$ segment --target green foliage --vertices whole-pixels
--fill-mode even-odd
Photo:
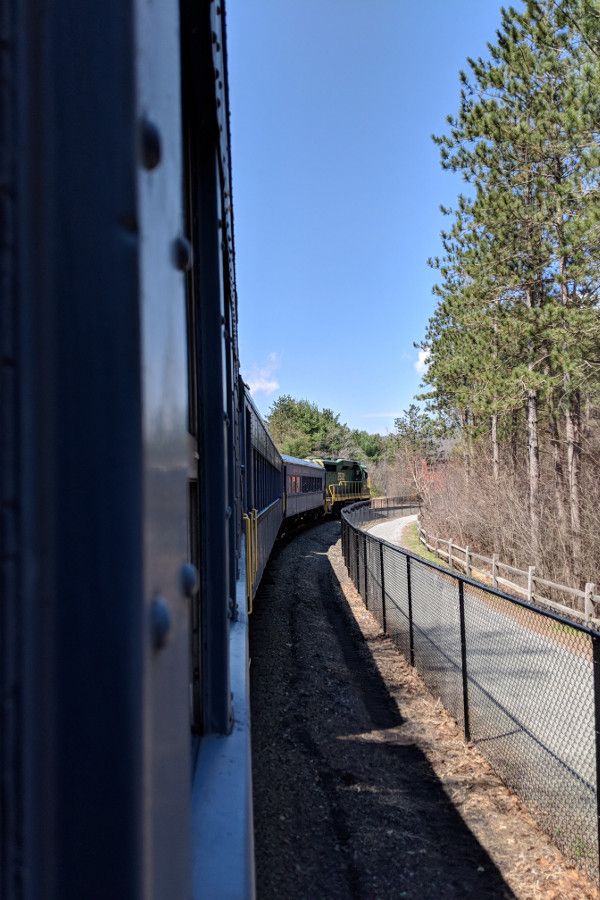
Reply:
[[[600,66],[598,61],[600,15],[592,0],[527,0],[523,12],[505,8],[495,42],[488,45],[489,57],[468,60],[468,72],[462,72],[458,115],[448,117],[449,133],[434,139],[440,148],[442,167],[462,173],[470,192],[458,198],[449,229],[442,234],[444,257],[429,261],[441,276],[433,292],[440,298],[422,346],[431,352],[426,378],[431,406],[453,418],[471,437],[488,430],[491,416],[503,416],[521,408],[532,392],[543,410],[569,400],[564,391],[598,397],[600,377],[597,348],[600,331],[598,305],[600,282]]]
[[[319,409],[317,405],[306,400],[297,400],[288,395],[283,395],[272,405],[267,421],[270,432],[276,444],[281,452],[303,458],[310,457],[346,457],[369,463],[379,459],[384,449],[384,439],[379,435],[348,428],[331,409]]]
[[[401,416],[395,419],[395,426],[396,432],[393,438],[393,447],[397,455],[405,457],[410,456],[415,456],[420,460],[431,462],[435,460],[438,454],[439,442],[439,423],[435,422],[430,415],[413,403]]]
[[[502,439],[509,448],[509,467],[516,478],[520,444],[527,462],[527,503],[533,559],[541,558],[541,516],[543,495],[552,495],[563,547],[569,546],[571,570],[576,580],[581,574],[582,548],[581,502],[582,408],[592,409],[600,397],[600,159],[600,10],[597,0],[524,0],[520,11],[511,6],[502,10],[501,24],[485,58],[469,59],[467,71],[462,72],[458,114],[447,117],[448,133],[433,138],[440,148],[442,167],[462,174],[466,187],[454,210],[445,210],[452,222],[442,234],[443,256],[430,262],[440,275],[434,291],[439,300],[422,345],[430,354],[425,380],[430,407],[455,422],[461,432],[467,475],[473,463],[476,439],[489,440],[494,481],[499,484]],[[542,470],[551,457],[550,476]]]

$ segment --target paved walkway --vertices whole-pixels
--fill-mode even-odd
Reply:
[[[398,546],[402,546],[402,531],[407,525],[417,521],[417,515],[409,515],[393,519],[387,520],[374,525],[369,528],[369,533]]]
[[[540,820],[551,830],[558,828],[564,835],[565,845],[594,862],[597,858],[596,842],[595,751],[593,703],[593,667],[590,642],[574,630],[467,586],[465,590],[465,619],[472,736],[508,781],[539,810]],[[426,679],[446,697],[452,684],[459,685],[462,668],[456,581],[422,566],[421,577],[415,579],[412,598],[414,615],[417,669],[429,672]],[[402,517],[374,525],[368,533],[400,546],[402,529],[416,517]],[[389,601],[402,619],[405,605],[403,585],[388,577]]]

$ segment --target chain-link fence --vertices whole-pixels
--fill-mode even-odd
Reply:
[[[505,783],[517,792],[555,842],[588,873],[598,877],[600,811],[598,793],[598,743],[600,727],[600,633],[433,564],[370,534],[364,527],[370,520],[413,513],[416,509],[404,498],[382,504],[380,500],[354,504],[342,511],[342,547],[349,574],[366,605],[411,664],[416,667],[426,683],[464,730],[465,738],[483,752]]]

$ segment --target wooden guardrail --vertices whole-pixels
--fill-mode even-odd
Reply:
[[[474,552],[469,546],[461,547],[451,540],[429,535],[418,522],[419,540],[429,551],[447,560],[449,566],[463,570],[467,576],[481,580],[482,576],[490,579],[493,587],[504,589],[526,599],[532,603],[538,603],[587,621],[597,618],[597,604],[600,604],[600,595],[596,593],[597,585],[593,582],[587,582],[584,590],[578,589],[543,578],[536,573],[535,566],[529,566],[526,570],[515,567],[503,562],[494,554],[490,557]],[[568,606],[542,594],[540,589],[550,589],[572,599],[576,605]],[[520,577],[523,583],[514,582],[504,574]],[[488,571],[479,568],[480,564],[488,567]]]

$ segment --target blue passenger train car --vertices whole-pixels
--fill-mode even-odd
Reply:
[[[91,2],[7,0],[2,26],[2,152],[3,202],[0,428],[0,638],[1,738],[0,895],[9,898],[251,898],[254,894],[249,694],[248,614],[283,520],[324,511],[326,470],[308,461],[281,458],[239,375],[224,0],[104,0],[101,11]]]
[[[282,517],[281,460],[256,419],[239,378],[224,2],[106,0],[101,8],[90,2],[6,0],[2,20],[2,276],[0,427],[1,739],[0,894],[6,898],[126,898],[252,897],[253,879],[244,513],[255,507],[266,543],[257,578]]]

